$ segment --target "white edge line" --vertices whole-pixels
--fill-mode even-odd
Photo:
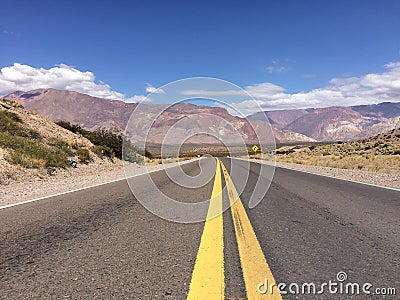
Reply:
[[[375,184],[358,181],[337,177],[327,175],[323,174],[320,174],[312,172],[295,169],[288,167],[272,165],[276,168],[281,168],[310,174],[335,179],[351,182],[370,186],[375,187],[391,190],[398,191],[399,193],[400,189],[396,188],[378,185]],[[250,162],[268,165],[262,161],[257,161],[244,158],[233,158],[233,159],[249,161]]]
[[[3,209],[16,206],[33,202],[59,196],[62,195],[72,193],[79,191],[96,187],[120,181],[127,180],[127,179],[152,173],[164,170],[170,168],[177,167],[183,165],[187,163],[194,162],[203,158],[202,156],[202,158],[198,158],[191,160],[180,162],[176,165],[170,165],[160,169],[154,170],[147,172],[145,172],[127,177],[125,177],[106,182],[88,186],[80,188],[54,194],[40,197],[15,203],[8,204],[3,206],[0,206],[0,210]]]

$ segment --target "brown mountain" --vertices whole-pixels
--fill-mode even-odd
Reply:
[[[368,137],[393,129],[396,125],[400,123],[400,103],[390,103],[386,102],[374,105],[365,105],[346,107],[333,107],[313,109],[286,110],[278,111],[268,111],[264,112],[271,124],[282,130],[287,130],[297,132],[319,141],[352,140]],[[249,120],[259,120],[262,116],[262,112],[248,117]]]
[[[182,138],[189,134],[194,134],[200,129],[204,134],[195,136],[190,139],[190,143],[214,143],[216,138],[222,140],[226,143],[237,143],[238,137],[235,132],[239,133],[246,143],[256,142],[256,132],[262,135],[265,140],[271,140],[271,133],[268,137],[268,128],[262,120],[249,120],[230,115],[224,108],[200,106],[184,103],[171,106],[158,104],[143,104],[136,110],[129,133],[132,140],[149,142],[158,144],[162,143],[169,132],[167,142],[171,144],[182,142]],[[76,92],[51,89],[38,89],[27,92],[16,92],[4,97],[20,103],[25,107],[35,111],[55,121],[63,120],[80,125],[84,128],[91,130],[100,127],[115,128],[119,130],[124,130],[133,111],[137,108],[137,104],[127,103],[121,101],[98,98]],[[301,134],[286,130],[280,130],[273,127],[273,133],[277,142],[314,141],[314,140]],[[155,121],[148,135],[145,129],[147,123]],[[173,125],[173,130],[169,130]],[[161,115],[157,114],[162,111]]]
[[[65,120],[75,124],[78,124],[87,129],[92,130],[101,127],[123,129],[136,105],[133,103],[127,103],[120,101],[93,97],[88,95],[76,92],[53,89],[39,89],[26,92],[15,92],[4,97],[4,98],[15,101],[21,104],[27,109],[34,110],[43,115],[55,121]]]

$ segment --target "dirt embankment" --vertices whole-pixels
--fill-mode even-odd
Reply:
[[[287,146],[276,149],[276,159],[278,162],[302,165],[308,165],[342,169],[359,170],[371,172],[394,174],[400,175],[400,129],[394,129],[388,132],[383,133],[373,137],[357,141],[343,142],[338,142],[329,144],[321,145]]]
[[[104,170],[121,169],[121,161],[115,158],[111,159],[101,157],[93,152],[95,146],[87,139],[63,128],[46,118],[32,111],[26,110],[17,103],[0,99],[0,185],[2,189],[12,191],[15,184],[20,184],[39,181],[57,179],[63,176],[79,176],[87,171],[96,173],[95,169]],[[78,164],[78,168],[71,168],[69,159],[75,160]]]

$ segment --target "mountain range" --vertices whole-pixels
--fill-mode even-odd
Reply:
[[[256,120],[264,118],[263,114],[265,114],[273,126],[280,130],[287,130],[296,132],[312,138],[318,141],[344,141],[360,139],[376,135],[400,126],[400,103],[395,103],[385,102],[379,104],[344,107],[337,106],[324,108],[317,108],[271,111],[261,112],[247,117],[251,120]]]
[[[22,104],[25,108],[33,110],[55,121],[65,120],[81,126],[86,129],[91,130],[101,127],[114,128],[120,131],[124,130],[133,111],[135,111],[135,117],[132,123],[136,127],[129,131],[134,133],[130,138],[135,141],[145,140],[149,143],[161,144],[172,125],[174,129],[168,139],[169,144],[179,144],[184,136],[191,132],[202,131],[203,135],[194,135],[189,142],[194,144],[201,143],[211,144],[216,142],[215,137],[227,143],[237,143],[237,131],[241,135],[246,143],[257,143],[256,130],[261,131],[266,139],[271,140],[271,135],[267,136],[270,130],[261,130],[266,127],[264,121],[256,120],[250,120],[230,115],[226,109],[218,107],[198,106],[188,103],[179,103],[174,105],[162,104],[141,104],[139,110],[137,103],[128,103],[121,101],[98,98],[76,92],[53,89],[38,89],[28,92],[15,92],[4,97]],[[301,134],[287,130],[282,130],[272,127],[273,134],[277,142],[283,143],[299,141],[310,142],[314,140]],[[146,124],[155,121],[151,128],[151,132],[147,135]],[[158,115],[161,110],[162,114]]]
[[[135,115],[137,127],[133,138],[139,140],[144,138],[140,126],[142,120],[157,119],[153,126],[154,131],[150,136],[150,143],[162,143],[169,129],[174,125],[174,133],[169,142],[178,142],[180,136],[191,130],[200,129],[208,134],[191,138],[191,143],[212,143],[212,135],[229,140],[235,130],[239,132],[247,143],[255,141],[255,131],[264,127],[265,116],[269,119],[274,137],[278,143],[347,140],[352,140],[372,136],[389,130],[400,125],[400,103],[386,103],[345,107],[335,107],[269,111],[262,112],[243,118],[231,115],[223,108],[218,107],[198,106],[187,103],[176,104],[172,106],[163,104],[141,104],[140,114]],[[81,126],[87,129],[92,130],[99,127],[112,128],[123,131],[132,113],[139,104],[93,97],[82,93],[47,88],[49,89],[38,89],[26,92],[17,91],[4,97],[22,104],[25,108],[33,110],[55,121],[65,120]],[[226,120],[234,128],[227,128],[222,120]],[[157,117],[159,110],[163,110],[162,114]]]

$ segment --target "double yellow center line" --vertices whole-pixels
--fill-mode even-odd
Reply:
[[[213,189],[207,216],[193,272],[189,291],[187,299],[225,299],[224,256],[223,229],[222,198],[222,186],[221,167],[223,172],[229,197],[231,213],[233,221],[243,275],[246,288],[247,299],[282,299],[275,286],[274,290],[272,294],[260,294],[257,290],[258,285],[266,280],[272,287],[275,283],[275,280],[270,269],[260,246],[253,228],[240,198],[227,170],[221,161],[217,159],[216,171]]]
[[[220,161],[217,160],[216,174],[207,216],[193,272],[188,297],[188,299],[225,299],[220,295],[224,295],[224,275],[223,228],[222,205],[222,187],[220,167]]]

